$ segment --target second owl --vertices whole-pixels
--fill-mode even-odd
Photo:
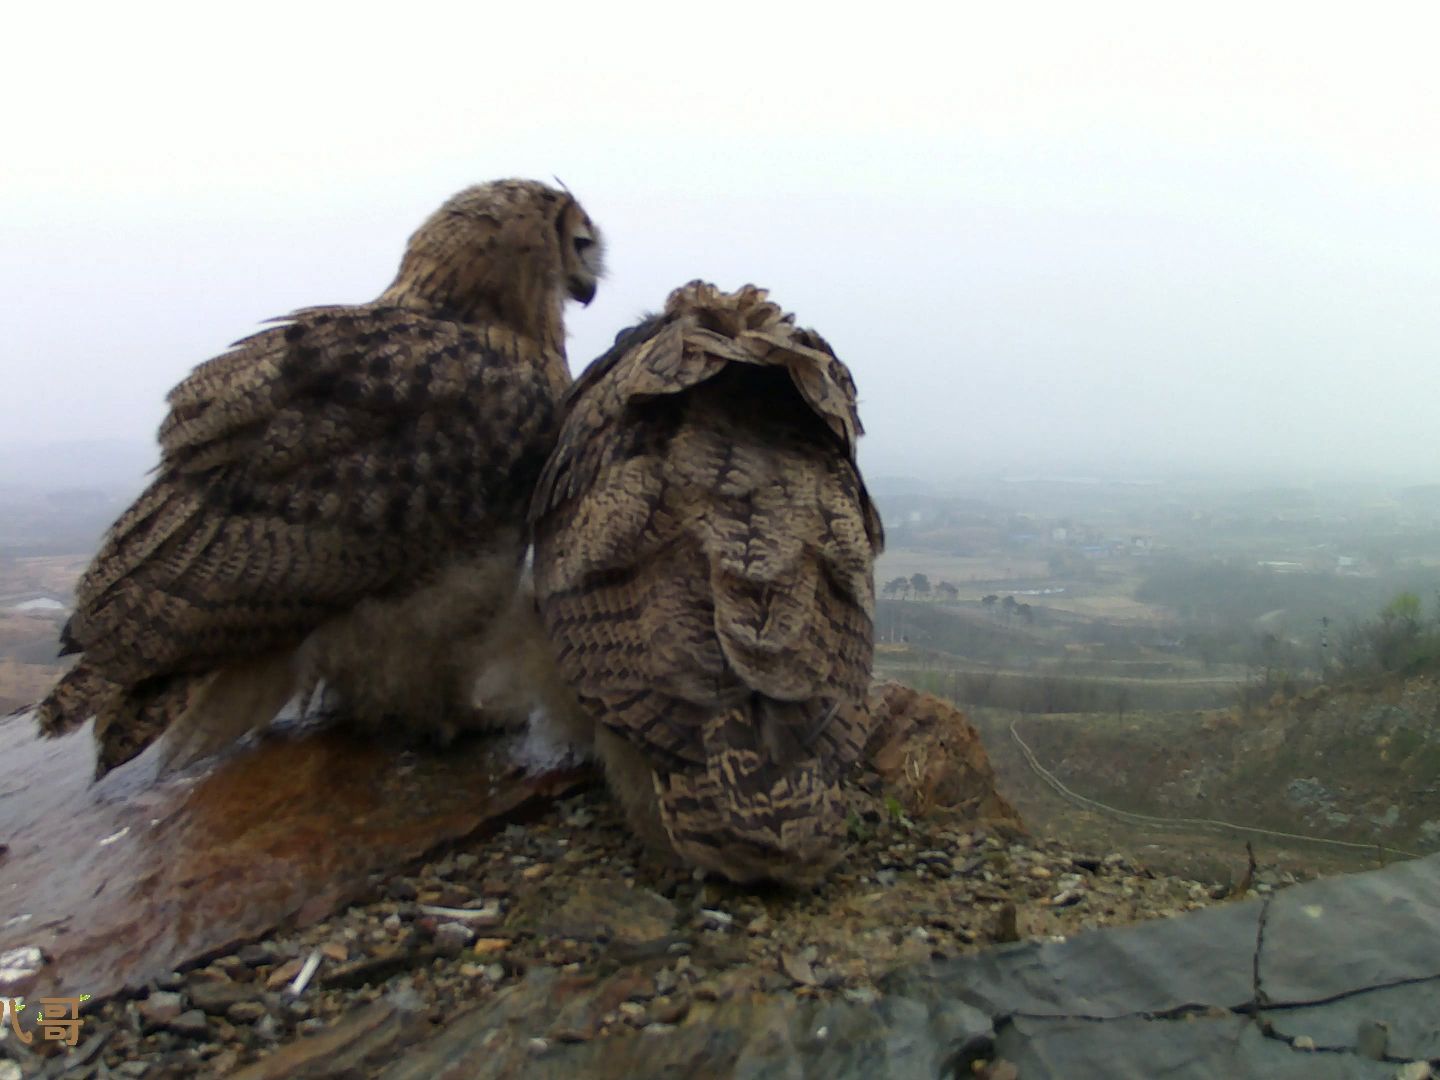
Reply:
[[[532,509],[537,599],[562,672],[597,725],[596,746],[635,826],[691,863],[738,881],[815,882],[842,854],[845,829],[839,779],[860,755],[870,730],[864,704],[873,666],[873,562],[883,543],[880,520],[857,470],[856,443],[861,431],[851,375],[820,336],[803,329],[752,285],[730,294],[696,281],[672,293],[662,313],[623,333],[570,389],[559,443],[541,478]]]

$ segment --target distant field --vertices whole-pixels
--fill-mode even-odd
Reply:
[[[1030,602],[1038,607],[1042,606],[1070,612],[1090,618],[1112,621],[1140,622],[1154,624],[1162,624],[1172,621],[1171,613],[1166,609],[1143,603],[1127,596],[1098,594],[1072,596],[1062,595],[1030,598]]]
[[[45,692],[69,663],[56,657],[59,633],[65,617],[65,612],[21,612],[0,610],[0,713],[34,702]],[[91,557],[86,555],[24,557],[0,562],[0,596],[12,596],[29,592],[41,592],[64,596],[70,595],[76,579]]]
[[[39,590],[68,595],[91,558],[91,553],[63,555],[22,557],[9,561],[0,561],[0,595],[28,590]]]
[[[933,586],[944,580],[956,585],[960,601],[978,601],[991,592],[1016,592],[1016,599],[1038,607],[1073,613],[1088,619],[1156,624],[1171,621],[1170,610],[1138,601],[1130,595],[1135,585],[1134,577],[1119,577],[1105,565],[1100,580],[1066,585],[1066,592],[1048,595],[1021,595],[1019,590],[1056,585],[1046,560],[994,556],[958,557],[905,549],[884,552],[877,561],[876,576],[878,587],[896,577],[925,573]]]
[[[899,576],[909,577],[916,573],[925,573],[933,584],[947,580],[956,586],[962,599],[978,599],[992,590],[982,583],[1000,581],[1034,581],[1037,586],[1050,577],[1046,560],[989,556],[954,556],[902,549],[884,552],[877,561],[876,576],[880,584]]]

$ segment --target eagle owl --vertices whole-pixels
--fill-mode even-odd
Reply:
[[[882,526],[857,468],[858,417],[852,376],[821,337],[803,329],[753,285],[730,294],[698,281],[672,292],[662,313],[627,331],[571,386],[557,446],[540,480],[533,507],[536,598],[561,671],[596,725],[596,748],[636,828],[693,863],[738,881],[815,882],[842,853],[845,815],[838,782],[866,745],[873,644],[873,561],[883,544]]]
[[[557,436],[559,402],[570,381],[564,350],[563,308],[567,297],[589,303],[602,269],[601,235],[574,198],[535,181],[505,180],[468,188],[448,200],[409,238],[396,279],[373,303],[303,309],[202,364],[169,393],[156,478],[112,527],[77,587],[75,612],[62,633],[63,652],[81,656],[37,710],[42,732],[59,735],[94,715],[100,773],[128,760],[166,731],[171,760],[209,751],[273,717],[289,698],[322,679],[361,723],[452,726],[470,711],[473,647],[512,598],[525,548],[525,513],[536,481]]]

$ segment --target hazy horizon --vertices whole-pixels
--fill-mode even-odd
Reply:
[[[872,474],[934,478],[1012,473],[1154,477],[1193,473],[1294,480],[1436,480],[1440,288],[1440,76],[1429,61],[1425,8],[1392,6],[1362,22],[1235,5],[1207,6],[1204,21],[1140,5],[951,11],[949,26],[904,5],[887,9],[885,26],[811,20],[781,8],[754,24],[678,9],[613,6],[560,20],[516,13],[417,11],[387,22],[257,4],[242,24],[198,14],[94,12],[78,36],[64,11],[25,10],[16,39],[67,41],[63,78],[48,49],[29,49],[0,78],[18,108],[0,176],[0,276],[6,393],[0,399],[0,450],[96,439],[152,445],[167,389],[265,319],[311,304],[368,300],[390,281],[406,236],[453,190],[501,175],[559,176],[607,233],[611,273],[590,309],[570,308],[570,364],[576,372],[673,287],[699,276],[729,288],[753,280],[826,337],[855,373],[868,432],[862,460]]]

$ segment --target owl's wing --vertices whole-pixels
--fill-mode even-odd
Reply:
[[[78,586],[76,609],[62,636],[67,652],[84,652],[80,665],[118,686],[134,687],[173,673],[196,672],[298,642],[309,630],[366,597],[401,589],[429,573],[448,552],[480,544],[499,527],[522,528],[526,499],[554,438],[559,358],[500,328],[479,328],[426,317],[395,307],[311,308],[198,367],[168,398],[172,409],[161,429],[162,460],[155,480],[114,525]],[[84,721],[84,708],[41,706],[42,726],[56,733]]]
[[[559,442],[538,487],[534,507],[537,594],[564,671],[582,697],[598,703],[604,721],[643,747],[696,765],[705,757],[699,726],[717,711],[748,701],[760,708],[761,737],[777,754],[815,749],[816,740],[838,735],[835,712],[865,699],[872,654],[873,558],[882,541],[879,521],[854,462],[853,390],[839,360],[789,326],[711,327],[703,318],[673,317],[642,325],[587,371],[573,387]],[[859,748],[846,736],[842,756],[852,758]],[[846,385],[836,386],[830,373],[837,364]]]

